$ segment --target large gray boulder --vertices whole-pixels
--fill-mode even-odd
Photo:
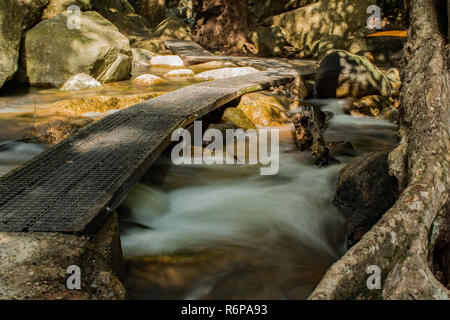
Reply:
[[[28,29],[39,21],[43,8],[47,5],[49,0],[40,0],[25,2],[14,0],[2,0],[0,3],[0,88],[2,87],[5,81],[11,80],[18,68],[19,49],[21,36],[23,31]]]
[[[317,93],[320,98],[342,98],[349,97],[360,98],[366,96],[373,95],[390,96],[392,92],[391,83],[376,66],[369,62],[366,58],[352,54],[346,51],[340,50],[336,50],[329,54],[321,61],[316,77],[317,84],[316,89]]]
[[[305,57],[312,55],[313,47],[315,43],[326,36],[333,35],[347,37],[366,25],[369,15],[366,11],[369,6],[376,4],[377,0],[321,0],[321,1],[269,18],[266,23],[273,26],[277,26],[281,27],[286,37],[287,41],[295,47],[301,49]]]
[[[70,29],[67,25],[69,14],[65,12],[43,21],[25,34],[24,59],[26,74],[31,85],[36,86],[59,86],[72,76],[79,73],[86,73],[101,82],[109,82],[127,79],[130,75],[132,63],[132,55],[128,39],[118,31],[116,27],[96,12],[80,12],[80,29]]]
[[[338,181],[334,199],[335,204],[346,219],[347,223],[347,228],[348,246],[354,245],[366,233],[397,200],[399,188],[397,179],[389,175],[388,156],[391,150],[381,151],[368,153],[357,158],[352,162],[341,170]]]

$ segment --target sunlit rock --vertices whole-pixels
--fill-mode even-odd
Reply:
[[[321,61],[316,77],[317,84],[316,89],[317,93],[320,98],[339,98],[350,97],[359,98],[370,95],[374,95],[391,96],[391,84],[378,68],[365,58],[350,53],[342,50],[336,50],[329,54]]]
[[[177,69],[169,72],[164,76],[167,77],[190,77],[195,75],[195,74],[192,70],[188,69]]]
[[[153,56],[152,52],[149,51],[144,49],[138,48],[132,48],[133,63],[133,67],[148,67],[152,65],[150,63]]]
[[[207,71],[201,73],[196,75],[195,77],[196,79],[205,81],[222,79],[236,77],[259,72],[258,70],[252,67],[241,67],[239,68],[225,68]]]
[[[80,73],[88,74],[101,82],[111,82],[126,79],[130,76],[132,62],[131,53],[128,39],[118,31],[116,27],[96,12],[91,11],[87,12],[79,12],[80,28],[67,28],[69,13],[61,13],[50,19],[44,20],[26,33],[24,47],[24,56],[26,71],[30,84],[36,86],[59,86],[71,76]]]
[[[224,113],[222,117],[222,122],[231,124],[235,127],[237,128],[241,128],[246,130],[251,129],[256,129],[256,127],[243,111],[237,108],[227,108]]]
[[[92,77],[88,75],[83,73],[80,73],[73,76],[70,78],[64,83],[60,89],[62,91],[69,91],[84,90],[98,88],[98,87],[102,87],[102,84]]]
[[[278,126],[284,124],[286,119],[283,117],[282,112],[287,110],[290,108],[288,100],[281,99],[279,96],[273,96],[267,95],[257,92],[253,93],[250,93],[243,96],[237,108],[243,111],[250,120],[255,124],[259,126]]]
[[[150,64],[153,66],[161,66],[180,67],[184,67],[184,63],[182,59],[178,56],[174,55],[169,55],[165,56],[156,56],[152,58]]]
[[[164,79],[161,78],[155,75],[149,74],[143,74],[143,75],[136,77],[138,78],[133,79],[133,83],[134,82],[141,85],[150,85],[159,84],[164,82]]]

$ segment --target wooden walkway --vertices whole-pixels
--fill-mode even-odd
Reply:
[[[79,234],[94,234],[109,215],[124,199],[136,182],[138,182],[165,148],[169,146],[172,132],[179,127],[187,127],[194,121],[232,100],[248,92],[264,89],[291,81],[301,73],[286,66],[279,67],[275,64],[265,71],[245,76],[203,83],[183,88],[110,115],[84,129],[74,136],[57,145],[0,179],[0,232],[57,232]],[[201,57],[212,56],[198,49]],[[183,48],[179,43],[176,53]],[[185,48],[184,56],[188,53],[193,53]]]

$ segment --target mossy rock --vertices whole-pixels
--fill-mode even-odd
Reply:
[[[241,128],[246,130],[251,129],[256,129],[256,128],[255,124],[251,121],[243,111],[237,108],[227,108],[224,113],[221,120],[225,123],[230,123],[234,126],[238,128]]]

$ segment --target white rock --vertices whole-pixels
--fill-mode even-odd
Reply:
[[[195,74],[196,73],[189,69],[175,69],[177,70],[173,70],[166,74],[165,77],[185,77],[194,76]]]
[[[153,66],[163,66],[180,67],[184,67],[184,63],[180,57],[178,56],[157,56],[152,58],[150,64]]]
[[[157,76],[150,74],[143,74],[143,75],[136,77],[138,78],[133,79],[133,82],[143,85],[151,85],[158,84],[164,82],[164,79],[161,78]]]
[[[64,83],[60,89],[62,91],[67,91],[84,90],[97,88],[102,87],[102,84],[99,82],[94,78],[86,74],[82,73],[79,73],[71,77]]]
[[[149,51],[144,49],[136,48],[132,48],[133,64],[134,67],[146,66],[150,66],[151,59],[153,58],[153,54]]]
[[[203,81],[223,79],[235,77],[260,72],[256,69],[251,67],[242,67],[240,68],[225,68],[207,71],[196,75],[195,78],[199,80],[205,80]]]

